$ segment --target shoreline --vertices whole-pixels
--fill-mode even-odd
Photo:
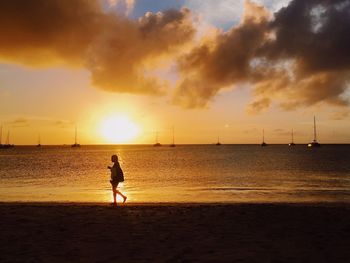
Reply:
[[[345,202],[333,201],[324,201],[316,202],[312,201],[296,202],[234,202],[171,202],[135,202],[131,201],[126,203],[118,202],[117,205],[119,207],[137,207],[158,206],[162,207],[167,206],[191,206],[195,207],[200,206],[216,207],[219,206],[275,206],[308,207],[346,207],[350,208],[350,202],[344,201]],[[113,206],[112,202],[92,202],[86,201],[82,202],[68,201],[0,201],[0,206],[12,206],[10,205],[18,206],[16,205],[25,206],[97,206],[106,207]]]
[[[346,201],[321,201],[317,202],[313,201],[289,202],[264,202],[266,201],[259,202],[248,202],[250,201],[242,202],[230,202],[226,201],[218,202],[157,202],[139,202],[129,201],[125,203],[119,202],[117,204],[118,207],[145,206],[206,206],[210,207],[223,206],[284,206],[293,206],[316,207],[322,206],[327,207],[350,207],[350,202]],[[79,201],[0,201],[0,206],[12,205],[43,206],[113,206],[112,202],[101,202]]]
[[[105,147],[105,146],[109,147],[138,146],[150,146],[154,147],[154,143],[135,144],[129,143],[124,143],[122,144],[79,144],[82,146],[100,146]],[[216,142],[210,142],[206,143],[177,143],[176,146],[205,146],[216,145]],[[261,142],[256,142],[252,143],[221,143],[221,145],[240,145],[245,146],[256,145],[261,146]],[[350,145],[350,142],[322,142],[322,145]],[[54,147],[71,147],[71,144],[41,144],[41,146]],[[37,147],[37,144],[17,144],[14,146],[23,147]],[[268,145],[278,145],[289,146],[288,143],[290,142],[281,142],[277,143],[272,143]],[[307,145],[310,141],[307,141],[303,142],[295,143],[295,145]],[[162,146],[168,146],[172,144],[170,143],[164,143],[166,144],[162,144]]]
[[[116,207],[106,203],[51,203],[39,202],[25,203],[21,202],[11,203],[0,202],[0,232],[0,261],[11,262],[39,261],[46,262],[111,262],[194,262],[269,262],[273,261],[288,262],[348,262],[350,258],[350,203],[284,203],[238,203],[233,204],[181,203],[129,203]]]

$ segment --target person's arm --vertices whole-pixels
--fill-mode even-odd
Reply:
[[[113,168],[109,166],[108,165],[108,169],[112,170],[111,169]]]

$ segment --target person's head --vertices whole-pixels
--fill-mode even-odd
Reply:
[[[118,156],[116,155],[112,155],[111,157],[111,161],[114,162],[118,162]]]

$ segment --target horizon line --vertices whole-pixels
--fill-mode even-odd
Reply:
[[[82,144],[80,143],[81,146],[152,146],[155,144],[153,143],[132,143],[112,144],[102,144],[104,143],[98,144],[100,143],[94,144]],[[211,145],[216,146],[215,142],[211,143],[184,143],[174,144],[178,146],[195,145]],[[323,142],[322,145],[350,145],[350,142]],[[261,143],[221,143],[221,145],[261,145]],[[43,146],[65,146],[69,147],[73,144],[41,144],[41,148]],[[37,146],[37,144],[12,144],[15,146]],[[288,143],[268,143],[268,145],[288,145]],[[304,143],[294,143],[297,145],[306,145],[310,142],[306,142]],[[168,146],[172,145],[171,143],[168,143],[164,144],[160,144],[163,146]]]

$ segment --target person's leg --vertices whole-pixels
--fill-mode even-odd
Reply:
[[[123,203],[125,203],[127,198],[127,196],[123,195],[120,191],[116,189],[116,193],[123,197]]]
[[[116,186],[112,184],[112,190],[113,194],[114,204],[118,203],[116,201],[116,197],[117,193]]]
[[[116,193],[123,197],[123,203],[125,203],[127,198],[127,196],[123,195],[117,188],[117,187],[119,183],[117,183],[116,186],[115,191],[116,189]]]

